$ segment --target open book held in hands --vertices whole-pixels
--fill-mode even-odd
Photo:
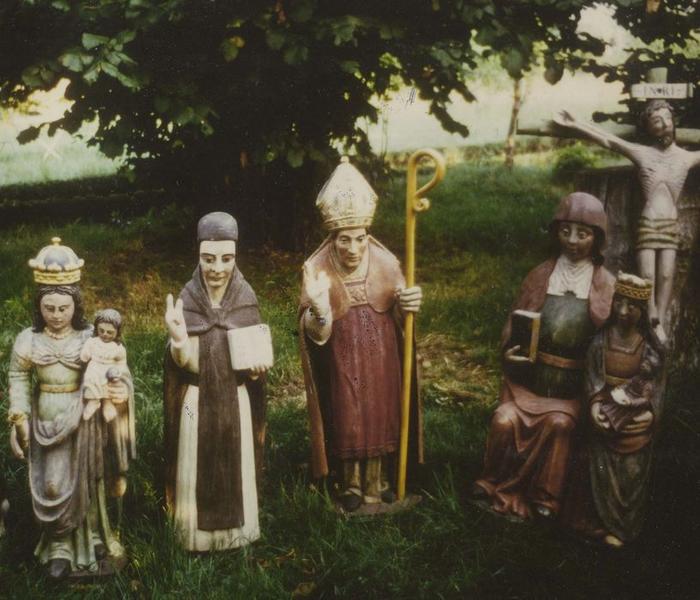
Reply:
[[[516,310],[511,314],[512,330],[510,343],[510,347],[517,345],[521,347],[515,354],[526,357],[533,364],[536,362],[540,329],[540,313],[523,310]]]
[[[247,370],[255,366],[261,365],[270,368],[273,364],[273,350],[270,330],[267,324],[258,324],[252,326],[228,330],[227,334],[232,368],[237,371]]]

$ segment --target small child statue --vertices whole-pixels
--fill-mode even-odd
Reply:
[[[83,418],[88,421],[102,404],[103,419],[109,423],[117,417],[117,412],[106,391],[106,387],[109,382],[113,383],[121,378],[122,372],[127,370],[126,355],[126,350],[121,341],[121,333],[122,317],[116,309],[105,309],[98,312],[95,317],[93,337],[87,340],[82,349],[80,358],[82,362],[87,364],[83,379],[85,406],[83,413]]]
[[[107,426],[111,451],[106,458],[108,463],[107,468],[110,474],[109,492],[112,497],[121,498],[127,489],[126,474],[130,459],[135,458],[135,429],[133,397],[133,388],[126,360],[126,350],[121,340],[122,317],[117,310],[108,308],[97,312],[95,317],[93,337],[89,338],[83,346],[80,357],[82,362],[87,364],[83,379],[83,385],[85,405],[83,412],[83,420],[89,420],[101,405],[103,418]],[[110,400],[108,390],[110,385],[126,384],[129,396],[120,402]]]

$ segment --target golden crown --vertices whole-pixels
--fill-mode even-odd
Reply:
[[[634,275],[624,273],[619,271],[615,285],[615,293],[632,299],[641,300],[650,300],[653,288],[653,284],[650,280],[644,279]]]
[[[43,247],[34,259],[29,259],[28,263],[34,272],[34,281],[41,284],[54,285],[68,285],[80,281],[81,269],[84,264],[84,260],[78,258],[74,251],[67,246],[61,245],[61,237],[53,237],[50,245]]]
[[[364,177],[349,161],[348,157],[344,156],[320,191],[315,204],[320,210],[324,225],[330,231],[346,228],[361,227],[367,227],[371,225],[376,208],[377,195]]]

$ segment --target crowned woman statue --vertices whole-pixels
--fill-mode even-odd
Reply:
[[[588,452],[590,485],[597,518],[585,533],[601,537],[610,546],[619,547],[635,539],[643,527],[648,496],[653,452],[653,439],[662,408],[661,384],[664,350],[649,323],[646,312],[653,289],[652,282],[630,274],[618,273],[611,317],[606,325],[595,337],[588,350],[585,383],[592,427],[588,434]]]
[[[114,489],[114,479],[125,474],[112,472],[108,465],[109,438],[101,410],[85,419],[80,353],[84,344],[92,335],[92,327],[85,322],[83,304],[78,284],[84,262],[58,238],[53,238],[50,246],[44,247],[30,263],[37,286],[33,326],[22,331],[14,342],[9,371],[9,421],[11,425],[11,449],[18,459],[28,458],[30,487],[35,518],[41,527],[41,537],[35,553],[53,580],[70,576],[107,574],[125,562],[124,550],[113,533],[107,513],[106,490]],[[107,388],[110,398],[118,403],[128,400],[132,390],[129,372]]]

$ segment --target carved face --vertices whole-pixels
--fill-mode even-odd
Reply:
[[[625,328],[629,328],[636,327],[640,320],[642,315],[642,308],[639,302],[635,301],[624,296],[616,295],[613,301],[613,313],[617,322]]]
[[[107,343],[111,342],[115,340],[117,336],[117,329],[112,323],[102,322],[97,324],[97,335],[103,342]]]
[[[669,142],[673,140],[674,130],[673,116],[668,108],[660,108],[653,111],[647,118],[647,130],[650,135],[657,139]]]
[[[593,247],[595,240],[594,231],[592,227],[577,222],[563,221],[558,224],[557,233],[562,253],[573,262],[577,262],[591,257]]]
[[[236,242],[229,240],[223,240],[219,241],[204,241],[200,243],[200,267],[206,283],[209,288],[214,289],[222,288],[227,286],[230,280],[235,266],[236,250]]]
[[[75,304],[73,299],[70,295],[55,293],[43,295],[40,301],[40,311],[48,329],[54,333],[62,333],[71,328],[71,323],[75,310]]]
[[[361,263],[367,248],[369,238],[366,228],[361,228],[343,229],[338,232],[333,242],[336,253],[344,269],[351,271],[355,270]]]

